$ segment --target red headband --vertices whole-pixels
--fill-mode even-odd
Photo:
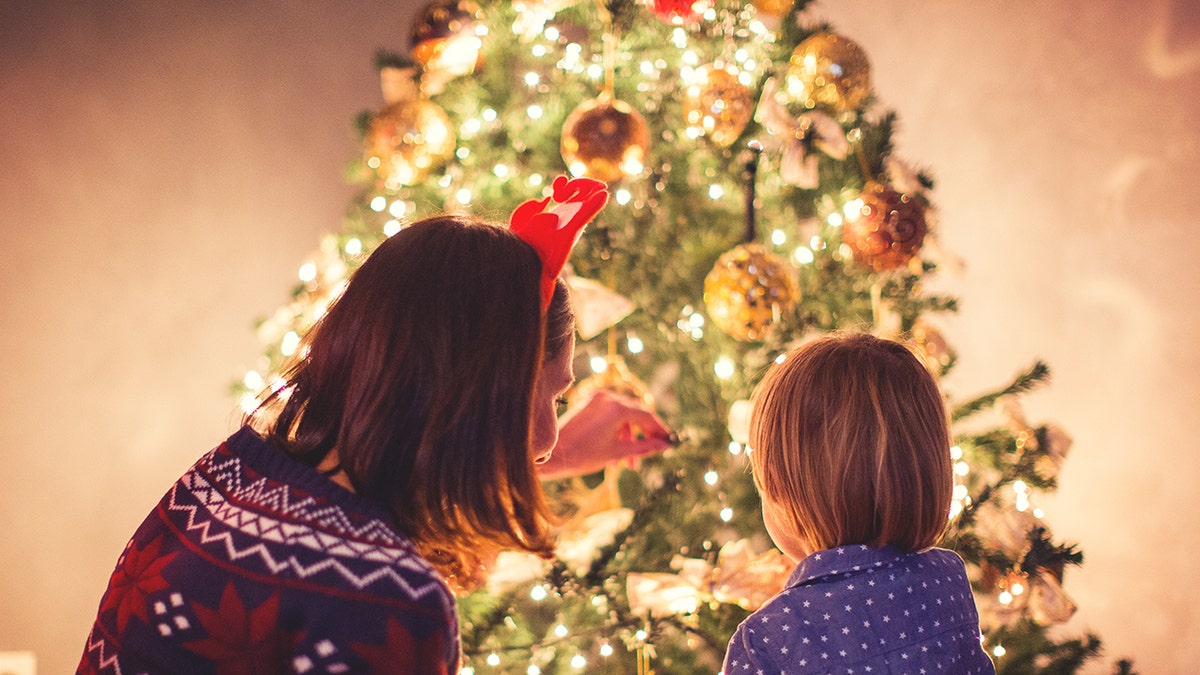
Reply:
[[[529,200],[519,205],[510,218],[510,229],[536,250],[542,262],[541,291],[542,308],[545,312],[550,305],[555,283],[583,229],[606,204],[609,196],[604,182],[588,178],[569,179],[565,176],[558,176],[552,183],[552,196],[539,200]],[[551,200],[558,204],[545,211]]]

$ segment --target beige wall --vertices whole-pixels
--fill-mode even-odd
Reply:
[[[171,480],[236,424],[226,385],[254,362],[260,352],[249,323],[278,306],[320,234],[336,227],[351,190],[339,180],[345,160],[356,152],[351,117],[380,101],[371,61],[376,48],[402,49],[411,5],[400,3],[164,3],[144,1],[119,3],[0,3],[0,503],[0,649],[36,649],[44,673],[68,672],[74,665],[110,568],[126,539]],[[964,310],[946,329],[964,356],[950,387],[965,396],[1000,382],[1039,356],[1052,363],[1055,385],[1027,401],[1031,419],[1058,421],[1077,439],[1057,495],[1041,500],[1059,534],[1084,545],[1087,567],[1067,574],[1067,587],[1082,609],[1069,628],[1100,630],[1114,653],[1135,656],[1143,673],[1186,673],[1200,658],[1200,597],[1193,568],[1200,522],[1200,448],[1190,433],[1200,407],[1200,360],[1193,335],[1200,326],[1200,153],[1200,9],[1190,0],[1055,2],[976,0],[827,0],[816,8],[872,54],[878,94],[901,114],[900,153],[937,175],[942,241],[968,264],[941,285],[963,296]]]

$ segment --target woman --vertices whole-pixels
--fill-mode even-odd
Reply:
[[[559,273],[582,227],[601,209],[608,195],[597,181],[559,179],[554,186],[555,210],[544,211],[550,199],[527,203],[515,212],[511,230],[465,217],[443,216],[412,224],[381,244],[355,273],[342,296],[304,339],[297,360],[283,373],[288,385],[271,394],[243,428],[206,455],[172,487],[134,535],[119,559],[80,662],[80,672],[336,672],[457,673],[460,657],[452,591],[478,583],[487,562],[503,547],[551,555],[550,518],[535,468],[556,446],[556,401],[572,382],[573,317]]]

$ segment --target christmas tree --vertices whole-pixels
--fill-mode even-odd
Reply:
[[[939,320],[956,309],[956,299],[929,292],[927,281],[952,259],[937,248],[932,177],[900,159],[892,144],[897,118],[872,98],[868,53],[797,1],[759,0],[747,5],[726,1],[437,0],[416,17],[408,53],[378,55],[384,105],[360,117],[363,151],[349,171],[362,187],[340,232],[326,236],[316,257],[302,265],[293,300],[258,327],[268,353],[244,382],[245,408],[251,409],[279,366],[373,247],[412,220],[447,211],[465,211],[501,222],[525,199],[541,197],[554,176],[567,173],[606,180],[614,198],[575,249],[570,276],[579,317],[574,414],[583,414],[587,391],[613,390],[666,419],[679,441],[660,455],[635,459],[612,456],[598,446],[594,473],[561,476],[544,484],[562,517],[557,560],[547,562],[514,553],[500,556],[485,587],[459,599],[466,673],[694,673],[719,671],[727,638],[742,619],[779,589],[792,567],[767,539],[745,454],[746,399],[773,360],[812,335],[837,330],[863,330],[909,343],[938,377],[952,370],[957,356],[940,333]],[[1101,652],[1097,637],[1057,638],[1052,629],[1075,611],[1062,586],[1065,568],[1084,560],[1076,546],[1054,541],[1035,502],[1038,491],[1051,490],[1071,443],[1063,429],[1025,420],[1019,396],[1049,379],[1047,366],[1037,362],[994,391],[952,402],[956,485],[945,546],[960,552],[971,571],[987,649],[1001,673],[1071,673]]]

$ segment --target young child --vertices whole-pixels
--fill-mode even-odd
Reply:
[[[745,620],[729,641],[724,674],[885,673],[994,673],[994,667],[981,647],[978,617],[962,559],[953,552],[933,547],[946,529],[952,488],[948,419],[938,387],[918,359],[900,344],[863,334],[841,334],[820,338],[797,349],[769,372],[756,391],[750,431],[751,462],[756,485],[761,495],[766,528],[779,549],[799,563],[783,591]]]

